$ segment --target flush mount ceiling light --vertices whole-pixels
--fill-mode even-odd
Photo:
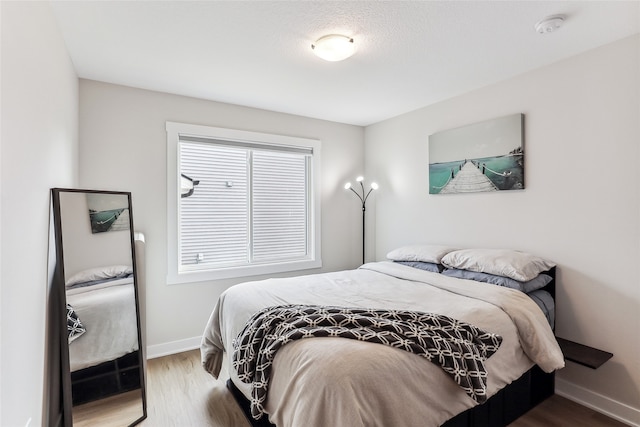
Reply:
[[[315,55],[325,60],[334,62],[335,61],[340,61],[348,58],[355,53],[354,39],[343,35],[331,34],[322,37],[312,44],[311,47]]]
[[[535,25],[535,28],[538,33],[543,34],[550,33],[555,31],[561,27],[566,17],[562,15],[553,15],[547,17],[540,21]]]

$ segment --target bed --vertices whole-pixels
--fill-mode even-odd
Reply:
[[[564,366],[563,356],[553,334],[554,264],[535,256],[516,251],[473,249],[462,250],[430,245],[420,245],[400,248],[390,253],[387,261],[366,264],[355,270],[245,283],[228,288],[218,299],[205,330],[201,348],[203,367],[215,377],[219,374],[225,352],[229,364],[230,386],[240,400],[248,403],[253,425],[301,426],[384,426],[397,425],[410,426],[505,425],[553,392],[553,372]],[[248,326],[267,313],[290,306],[366,309],[407,313],[428,313],[478,328],[482,334],[499,337],[500,343],[480,364],[482,369],[471,376],[484,377],[484,389],[475,395],[459,384],[459,368],[452,373],[422,354],[362,339],[346,339],[340,336],[301,335],[308,338],[288,341],[267,359],[247,360],[247,354],[241,353]],[[263,360],[269,360],[267,376],[258,376],[246,369],[266,366]],[[256,353],[273,351],[250,337],[249,342],[255,345]]]
[[[128,389],[127,382],[135,386],[139,364],[137,323],[133,274],[132,267],[116,265],[85,270],[71,277],[66,283],[66,289],[70,368],[73,386],[74,404],[79,404]]]

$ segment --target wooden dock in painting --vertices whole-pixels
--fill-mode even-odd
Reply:
[[[486,192],[494,191],[498,191],[498,188],[492,183],[490,179],[481,172],[472,161],[467,161],[462,167],[460,171],[444,186],[440,192],[441,194],[448,193]]]

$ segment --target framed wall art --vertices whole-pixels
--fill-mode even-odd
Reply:
[[[519,113],[436,133],[429,136],[429,194],[488,192],[524,189],[524,115]]]
[[[86,193],[87,206],[89,213],[89,217],[92,233],[99,233],[111,231],[118,231],[129,230],[129,209],[128,205],[129,201],[126,195],[105,194],[96,192]]]

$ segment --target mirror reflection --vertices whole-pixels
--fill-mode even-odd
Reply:
[[[68,343],[68,363],[70,386],[65,389],[65,409],[72,412],[72,416],[65,416],[65,420],[72,419],[74,426],[125,426],[135,424],[146,417],[146,405],[144,401],[144,373],[141,353],[140,324],[135,275],[135,258],[129,193],[64,190],[54,190],[54,201],[57,197],[61,241],[64,289],[66,300],[67,336],[62,339]],[[65,355],[62,351],[63,369],[66,364]]]

